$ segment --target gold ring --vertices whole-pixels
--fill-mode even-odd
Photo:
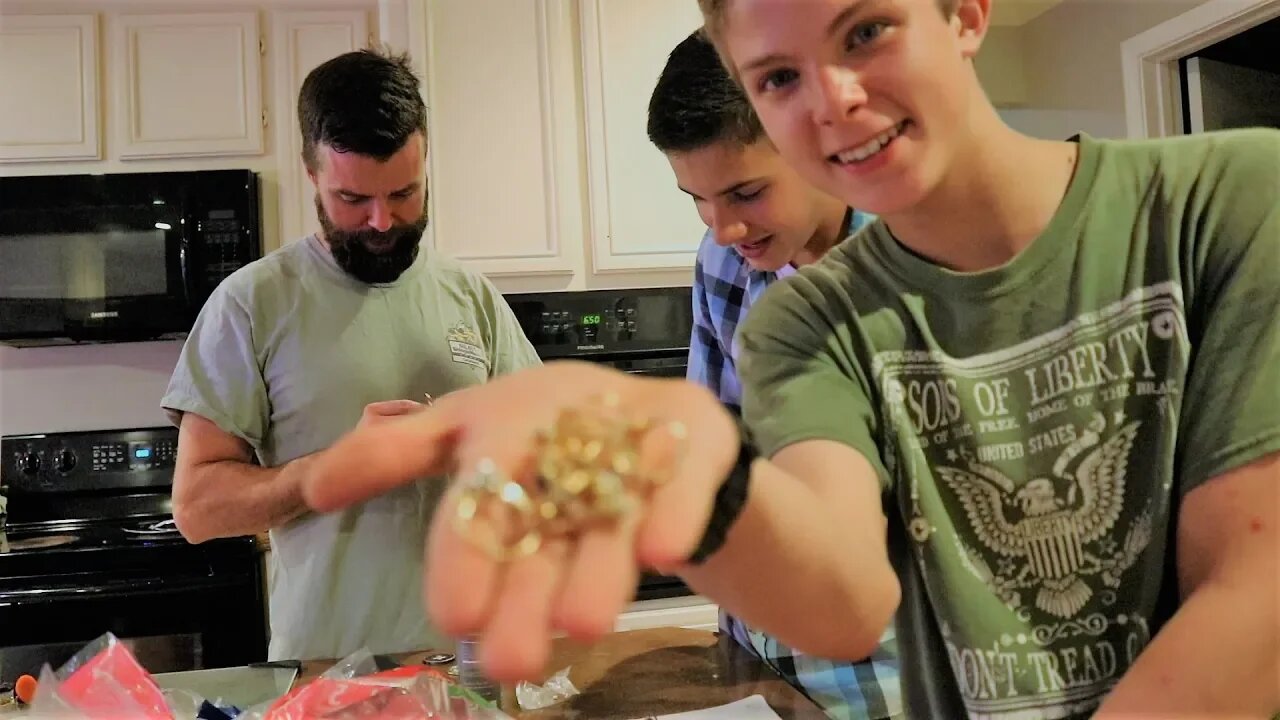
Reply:
[[[463,487],[456,508],[454,527],[465,538],[498,562],[506,562],[533,554],[541,547],[542,536],[538,526],[535,504],[522,485],[507,478],[492,460],[484,459]],[[511,512],[507,520],[515,526],[508,534],[513,540],[504,541],[496,534],[483,534],[477,526],[477,518],[489,508],[490,501]]]
[[[667,481],[687,451],[687,428],[680,422],[669,422],[662,426],[679,445],[667,468],[642,470],[641,455],[645,438],[656,429],[653,421],[623,414],[616,395],[608,394],[576,407],[562,409],[551,426],[535,435],[536,482],[529,489],[501,473],[492,460],[483,460],[461,490],[453,525],[461,535],[496,561],[505,562],[536,553],[546,538],[574,538],[589,528],[618,523],[637,510],[641,500]],[[480,527],[481,516],[494,511],[506,511],[505,535],[495,526],[486,531]]]
[[[629,417],[620,410],[617,395],[609,394],[582,405],[562,410],[550,428],[538,434],[535,446],[540,495],[539,515],[544,524],[544,534],[552,536],[575,535],[587,527],[619,521],[638,507],[638,499],[659,483],[642,473],[640,459],[643,441],[653,425],[648,419]]]

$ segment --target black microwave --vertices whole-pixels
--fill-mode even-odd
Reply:
[[[261,226],[258,176],[247,169],[203,171],[49,176],[0,178],[0,343],[23,346],[94,342],[119,342],[179,338],[189,331],[199,311],[218,284],[236,270],[261,256]]]

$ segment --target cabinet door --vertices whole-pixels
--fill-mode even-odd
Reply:
[[[297,114],[297,98],[303,82],[310,71],[320,64],[338,55],[372,45],[368,13],[364,11],[279,11],[272,14],[272,24],[274,28],[275,84],[279,96],[275,135],[280,156],[280,202],[281,242],[287,242],[319,230],[314,201],[314,192],[301,159],[302,143]]]
[[[574,55],[572,0],[427,0],[428,96],[430,119],[431,210],[435,244],[439,249],[490,276],[570,275],[584,243]]]
[[[696,4],[688,0],[645,0],[641,2],[597,0],[580,0],[589,167],[590,225],[595,273],[602,273],[694,267],[698,245],[705,231],[692,202],[678,189],[666,158],[648,140],[646,128],[649,97],[673,46],[702,24]]]
[[[261,45],[256,11],[219,13],[123,15],[116,18],[118,35],[115,77],[119,77],[118,129],[121,158],[176,157],[262,154],[264,114],[261,93]]]
[[[97,21],[94,15],[8,15],[0,19],[0,110],[0,161],[81,160],[99,158],[98,73]]]

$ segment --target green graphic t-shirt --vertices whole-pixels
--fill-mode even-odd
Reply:
[[[1081,138],[1077,172],[1061,206],[1045,232],[1007,265],[979,273],[948,272],[903,248],[881,222],[767,293],[741,331],[744,414],[767,455],[806,438],[840,441],[863,452],[880,474],[904,593],[898,619],[904,690],[915,717],[1068,718],[1088,716],[1176,608],[1173,535],[1181,497],[1203,482],[1280,448],[1280,131],[1247,130],[1156,141],[1118,142]]]

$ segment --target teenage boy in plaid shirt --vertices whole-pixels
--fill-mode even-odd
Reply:
[[[711,44],[697,31],[674,48],[650,98],[648,136],[670,162],[680,189],[692,197],[708,229],[698,251],[693,290],[695,326],[691,337],[688,378],[711,389],[725,405],[740,414],[741,388],[736,371],[734,333],[750,308],[769,284],[822,257],[828,250],[868,222],[869,218],[808,184],[780,159],[739,87],[729,77]],[[722,612],[721,629],[774,667],[780,674],[820,704],[832,718],[875,719],[900,717],[896,639],[891,628],[877,653],[863,663],[835,662],[801,654]]]

